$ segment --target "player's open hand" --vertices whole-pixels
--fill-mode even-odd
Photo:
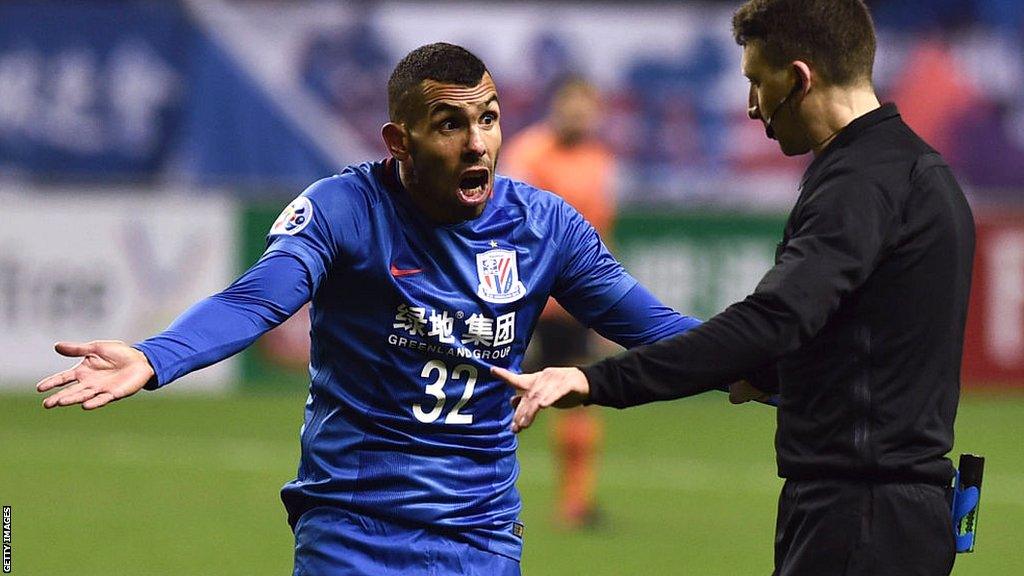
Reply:
[[[516,433],[531,426],[539,410],[549,407],[569,408],[581,405],[589,398],[589,384],[584,374],[578,368],[548,368],[536,373],[516,374],[499,367],[491,367],[492,374],[504,381],[516,390],[516,396],[513,400],[515,411],[511,430]]]
[[[45,392],[55,388],[64,387],[44,400],[43,407],[48,408],[81,404],[84,409],[89,410],[101,407],[109,403],[135,394],[153,377],[154,371],[143,353],[120,341],[94,341],[87,343],[58,342],[54,348],[59,354],[69,357],[82,357],[81,361],[71,369],[59,372],[41,380],[36,386],[37,392]]]

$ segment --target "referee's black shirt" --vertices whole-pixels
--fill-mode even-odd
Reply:
[[[755,385],[779,391],[777,444],[779,475],[795,479],[832,478],[949,483],[954,470],[945,455],[951,449],[974,246],[973,218],[963,194],[946,163],[904,123],[894,105],[885,105],[850,122],[809,166],[777,252],[775,264],[751,295],[689,332],[584,367],[594,404],[622,407],[692,395],[753,374]]]

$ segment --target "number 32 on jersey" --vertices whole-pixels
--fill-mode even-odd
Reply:
[[[412,411],[417,420],[424,423],[432,423],[436,421],[444,410],[447,397],[444,391],[444,386],[450,377],[453,381],[466,380],[463,395],[455,404],[444,420],[444,424],[472,424],[473,420],[472,414],[460,412],[472,397],[478,377],[478,371],[476,367],[466,364],[457,365],[449,371],[447,365],[439,360],[431,360],[425,364],[421,372],[421,377],[435,380],[431,383],[427,384],[424,393],[435,398],[434,405],[426,412],[422,403],[413,404]]]

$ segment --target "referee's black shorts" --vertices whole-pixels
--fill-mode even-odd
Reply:
[[[951,573],[955,555],[955,544],[952,529],[949,489],[931,484],[901,483],[876,483],[836,480],[787,480],[780,495],[775,544],[775,576],[945,576]]]

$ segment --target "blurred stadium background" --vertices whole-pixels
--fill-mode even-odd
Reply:
[[[293,2],[205,0],[60,2],[7,0],[0,7],[0,503],[13,506],[13,574],[282,574],[290,569],[291,539],[276,491],[295,471],[305,380],[307,318],[301,313],[238,358],[196,374],[168,389],[96,412],[44,412],[30,390],[35,380],[68,364],[50,350],[56,339],[142,338],[164,327],[188,304],[223,287],[260,254],[265,232],[283,205],[309,183],[353,162],[384,156],[378,129],[386,116],[384,85],[393,63],[417,45],[442,39],[464,45],[487,61],[500,88],[505,139],[543,115],[549,81],[570,70],[596,81],[609,104],[603,135],[619,156],[617,252],[636,276],[677,309],[705,318],[748,292],[767,268],[807,158],[785,159],[746,114],[746,88],[728,21],[738,2]],[[1024,21],[1020,0],[879,0],[871,3],[881,37],[875,77],[882,98],[896,101],[908,122],[951,161],[976,211],[978,240],[956,449],[989,456],[977,554],[959,558],[955,575],[1024,575],[1024,456],[1020,448],[1024,403]],[[592,533],[561,533],[551,523],[553,475],[543,428],[521,438],[527,574],[768,574],[777,489],[772,450],[773,414],[761,406],[729,407],[720,394],[608,415],[609,425],[599,490],[608,521]]]

